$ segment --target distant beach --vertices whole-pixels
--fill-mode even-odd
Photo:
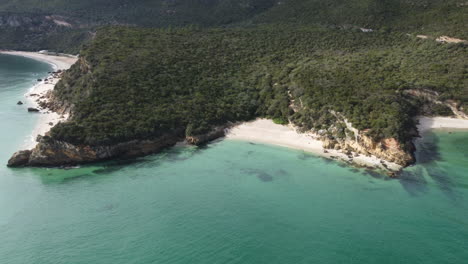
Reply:
[[[464,119],[460,119],[444,117],[420,117],[419,122],[418,129],[421,134],[429,130],[434,129],[464,129],[468,130],[468,120]]]
[[[50,64],[53,68],[53,72],[68,70],[78,59],[78,57],[70,55],[54,55],[46,53],[34,52],[12,51],[0,51],[0,53],[5,54],[25,57]],[[49,131],[52,126],[59,122],[64,121],[69,117],[66,115],[60,115],[57,113],[45,109],[40,111],[37,124],[32,132],[30,140],[26,142],[24,148],[31,149],[37,145],[36,139],[38,135],[43,135]],[[44,79],[40,81],[29,90],[25,95],[29,107],[39,107],[37,100],[46,95],[49,91],[53,90],[56,84],[60,79],[60,77],[53,77],[52,73]],[[46,100],[45,98],[40,100]]]

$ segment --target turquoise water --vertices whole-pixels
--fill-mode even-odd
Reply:
[[[418,155],[419,164],[406,170],[401,179],[391,180],[377,173],[354,169],[300,152],[283,148],[235,141],[219,141],[202,148],[179,147],[131,162],[119,161],[69,170],[51,169],[9,169],[0,165],[0,263],[197,263],[465,263],[468,258],[468,133],[440,131],[430,134],[420,145]],[[0,160],[4,163],[28,135],[34,124],[34,116],[29,115],[15,104],[31,84],[31,78],[46,73],[48,66],[23,59],[24,66],[18,68],[17,80],[5,86],[3,80],[16,72],[0,73],[0,120],[2,127],[0,141]],[[1,62],[7,58],[1,56],[0,69],[10,65]]]

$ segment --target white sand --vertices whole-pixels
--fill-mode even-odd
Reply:
[[[25,57],[48,63],[52,65],[55,71],[68,69],[76,62],[78,58],[70,55],[64,56],[49,55],[36,52],[5,51],[0,51],[0,53]],[[65,121],[68,117],[67,115],[62,116],[54,112],[47,110],[41,110],[39,114],[40,115],[37,123],[29,139],[26,140],[23,147],[27,149],[33,149],[37,143],[36,139],[38,135],[43,135],[49,131],[52,126],[48,123],[56,124],[61,121]],[[24,102],[26,107],[38,107],[37,100],[48,92],[54,89],[55,85],[61,78],[55,78],[48,76],[48,81],[42,80],[44,81],[39,82],[28,91],[25,96],[28,100]]]
[[[334,157],[345,162],[349,161],[348,155],[336,150],[327,150],[328,153],[325,153],[321,142],[316,135],[309,133],[299,133],[291,126],[286,126],[278,125],[267,119],[257,119],[257,120],[240,124],[230,129],[226,135],[226,138],[232,140],[239,140],[262,143],[276,145],[306,151],[323,157],[330,158]],[[431,118],[425,117],[420,117],[418,128],[421,134],[432,129],[468,129],[468,120],[440,117]],[[381,164],[382,160],[374,156],[369,157],[362,155],[353,158],[353,163],[361,165],[385,169]],[[392,170],[398,171],[402,168],[399,164],[382,161]]]
[[[464,129],[468,130],[468,120],[464,119],[460,119],[443,117],[435,117],[431,118],[427,117],[421,117],[419,120],[418,131],[422,134],[427,131],[433,129]]]
[[[66,70],[70,68],[77,60],[78,58],[77,56],[69,55],[63,55],[58,56],[45,54],[37,52],[12,51],[0,51],[0,53],[5,54],[25,57],[37,60],[43,62],[51,64],[54,68],[54,71],[61,70]]]
[[[336,150],[325,150],[329,153],[326,154],[321,141],[317,139],[316,135],[308,133],[300,133],[294,130],[293,126],[285,126],[276,124],[270,120],[264,119],[257,119],[257,120],[240,124],[230,129],[226,135],[226,139],[231,140],[238,140],[262,143],[276,145],[301,150],[315,154],[322,157],[331,158],[348,162],[349,160],[348,155]],[[362,155],[353,158],[353,163],[365,166],[374,167],[385,169],[381,164],[381,160],[374,156],[369,157]],[[383,161],[391,170],[397,171],[401,169],[401,166],[397,164]]]

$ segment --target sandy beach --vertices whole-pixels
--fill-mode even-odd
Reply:
[[[285,126],[276,124],[272,121],[267,119],[257,119],[257,120],[240,124],[230,129],[226,135],[226,139],[231,140],[240,140],[274,145],[281,146],[304,151],[320,156],[345,162],[349,162],[349,157],[344,153],[337,150],[325,150],[322,146],[322,142],[313,134],[297,132],[292,126]],[[361,155],[353,157],[353,163],[364,166],[378,168],[386,170],[381,162],[384,162],[388,168],[394,171],[398,171],[402,168],[400,165],[382,160],[374,156],[369,156],[371,157]]]
[[[348,156],[342,152],[335,150],[328,150],[325,152],[321,142],[316,135],[307,133],[299,133],[291,126],[286,126],[275,124],[271,120],[263,119],[257,119],[257,120],[240,124],[230,129],[226,135],[226,139],[233,140],[240,140],[274,145],[286,147],[312,153],[316,155],[332,159],[340,160],[344,162],[349,162]],[[468,129],[468,120],[442,117],[436,117],[432,118],[426,117],[421,117],[419,122],[418,129],[422,135],[426,131],[433,129]],[[365,166],[383,169],[382,163],[383,161],[390,170],[399,171],[402,167],[397,164],[384,161],[374,156],[369,157],[362,155],[353,158],[353,163]]]
[[[68,55],[62,56],[50,55],[42,53],[36,52],[8,51],[0,51],[0,53],[18,56],[22,56],[50,64],[53,68],[54,72],[67,70],[79,59],[75,56]],[[52,126],[59,122],[64,121],[69,117],[66,115],[60,115],[47,109],[40,109],[38,121],[29,138],[24,144],[23,148],[28,149],[34,148],[37,143],[36,139],[38,135],[43,135],[49,131]],[[24,102],[26,107],[31,107],[39,109],[38,100],[42,101],[47,100],[43,97],[50,91],[53,90],[56,84],[60,79],[60,74],[51,74],[45,78],[30,89],[25,95],[26,100]]]
[[[458,130],[460,129],[464,130],[468,130],[468,120],[444,117],[431,117],[433,118],[425,117],[420,117],[419,122],[418,129],[421,134],[429,130],[434,129],[454,129]]]

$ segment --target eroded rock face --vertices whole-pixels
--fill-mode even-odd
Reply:
[[[205,134],[193,136],[186,137],[187,144],[188,143],[194,145],[201,145],[221,137],[225,136],[225,128],[223,127],[217,127],[210,132]]]
[[[323,141],[323,147],[327,149],[341,149],[348,150],[365,155],[373,155],[379,158],[405,167],[414,163],[415,159],[413,154],[414,150],[414,145],[411,143],[406,143],[411,145],[405,149],[400,142],[393,138],[389,138],[378,141],[374,141],[373,139],[361,132],[357,136],[356,138],[350,139],[351,138],[343,139],[333,139],[325,138]]]
[[[20,167],[25,166],[28,164],[32,151],[30,150],[22,150],[24,151],[19,151],[13,154],[13,155],[9,160],[7,166],[10,167]]]
[[[14,154],[8,163],[8,167],[37,166],[43,166],[47,167],[82,164],[106,160],[113,158],[128,158],[147,155],[160,151],[161,149],[175,145],[181,139],[172,135],[165,135],[153,140],[136,140],[109,146],[74,145],[69,143],[53,140],[47,137],[41,138],[36,147],[32,150],[20,151]]]

